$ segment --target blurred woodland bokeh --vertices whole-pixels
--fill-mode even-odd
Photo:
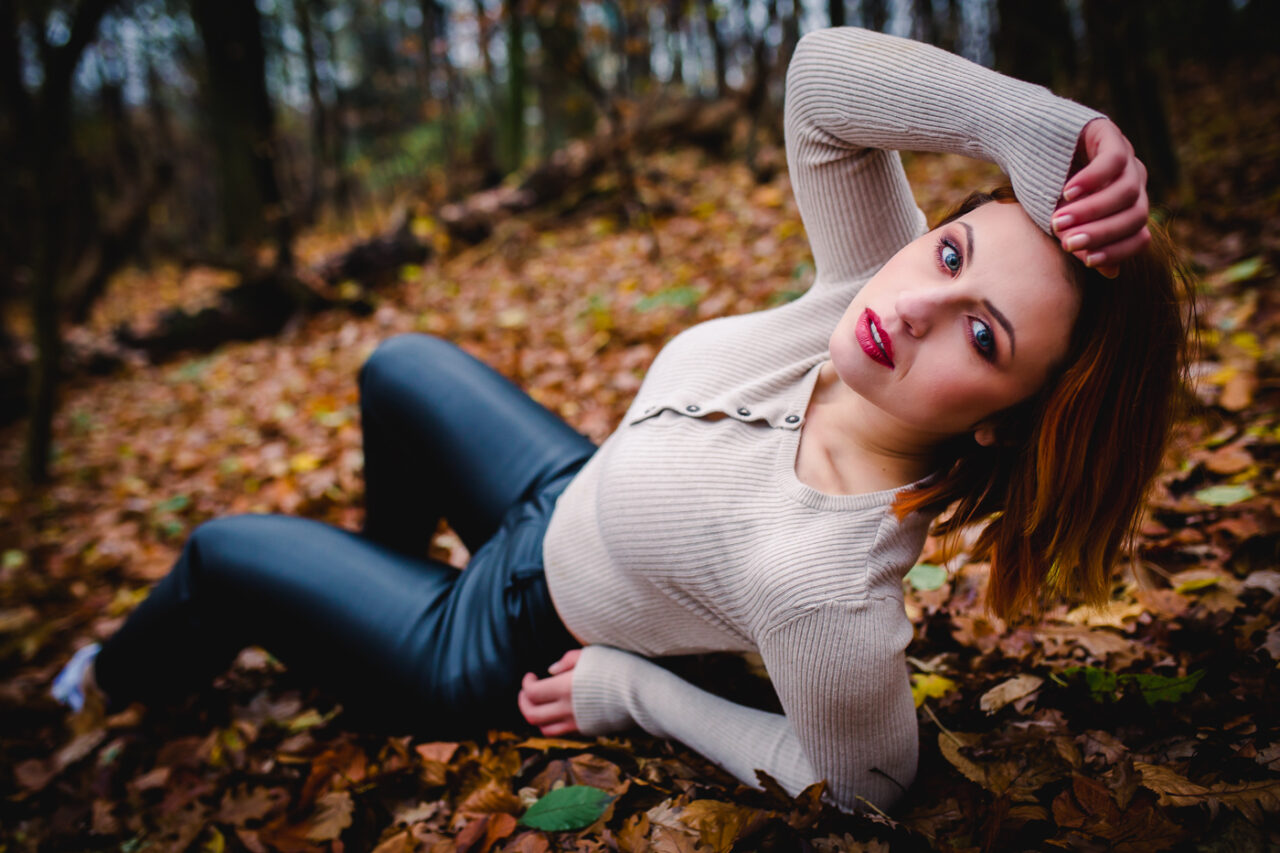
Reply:
[[[819,26],[855,24],[925,40],[1104,109],[1127,131],[1151,171],[1152,195],[1176,203],[1184,186],[1167,116],[1188,73],[1207,74],[1271,50],[1280,8],[1262,0],[1180,0],[1166,3],[1047,0],[860,0],[671,0],[667,2],[528,0],[84,0],[75,3],[2,0],[3,68],[0,78],[0,150],[4,203],[0,223],[0,422],[29,414],[27,476],[45,479],[58,377],[79,371],[110,369],[110,352],[66,350],[67,328],[84,323],[112,276],[127,265],[169,260],[227,270],[234,285],[214,313],[172,320],[146,340],[121,329],[117,344],[156,356],[276,331],[295,313],[343,301],[330,285],[425,257],[435,248],[409,227],[415,213],[430,213],[456,239],[472,243],[492,231],[493,208],[527,208],[572,192],[601,169],[618,171],[619,215],[643,225],[649,214],[635,188],[633,152],[685,143],[744,155],[762,181],[783,166],[777,152],[784,70],[799,34]],[[364,211],[389,204],[408,212],[382,241],[317,273],[300,268],[293,248],[300,231],[318,223],[348,223]],[[450,205],[497,185],[514,190],[471,207]],[[552,157],[575,139],[586,146]]]
[[[0,0],[0,714],[0,850],[494,851],[1277,850],[1280,838],[1280,354],[1280,3],[1269,0],[341,0]],[[1123,128],[1149,169],[1154,218],[1169,229],[1200,293],[1199,341],[1186,415],[1147,500],[1131,565],[1117,567],[1110,601],[1099,609],[1064,600],[1038,622],[1003,622],[982,609],[988,564],[932,540],[902,585],[914,637],[907,652],[920,732],[919,774],[894,813],[843,814],[822,801],[820,783],[793,798],[774,785],[751,790],[681,745],[633,731],[586,742],[499,731],[451,744],[369,732],[330,693],[253,647],[208,688],[171,705],[69,714],[48,695],[50,681],[78,646],[109,637],[170,567],[194,527],[232,512],[290,513],[358,531],[363,518],[363,459],[356,371],[380,341],[400,332],[427,332],[461,344],[597,443],[612,433],[663,344],[690,324],[795,300],[813,280],[813,262],[788,180],[781,130],[786,62],[803,32],[846,23],[928,41],[1104,110]],[[933,219],[968,191],[1001,183],[998,167],[949,154],[903,155],[919,205]],[[731,700],[777,710],[759,657],[702,656],[662,663]],[[612,799],[583,829],[546,833],[518,823],[531,801],[573,783],[603,789]],[[443,524],[430,555],[462,568],[469,555]]]

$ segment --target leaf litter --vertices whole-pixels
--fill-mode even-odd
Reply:
[[[56,486],[31,494],[16,486],[21,434],[15,426],[0,434],[0,692],[3,848],[453,851],[857,850],[1086,848],[1159,851],[1218,836],[1243,850],[1275,846],[1280,801],[1280,524],[1280,295],[1275,231],[1242,240],[1208,191],[1193,216],[1172,223],[1205,281],[1197,402],[1148,500],[1134,565],[1118,577],[1110,605],[1092,610],[1063,604],[1038,625],[1005,624],[980,609],[988,566],[931,543],[904,585],[904,604],[917,629],[909,653],[922,737],[918,780],[894,811],[846,815],[823,803],[821,784],[792,797],[763,775],[760,790],[745,788],[696,753],[635,731],[593,740],[494,731],[463,742],[420,741],[348,728],[343,708],[259,650],[247,650],[218,682],[177,705],[69,718],[44,695],[50,678],[76,645],[109,635],[173,560],[185,536],[203,520],[234,512],[286,512],[358,529],[363,510],[356,370],[379,341],[399,332],[423,331],[449,338],[490,363],[598,442],[616,425],[662,343],[694,322],[786,302],[808,286],[813,267],[784,174],[760,188],[746,169],[679,150],[648,158],[641,190],[668,203],[651,236],[614,227],[603,214],[513,223],[486,243],[409,270],[371,298],[375,308],[367,318],[330,313],[304,319],[272,340],[237,344],[161,366],[132,364],[116,375],[69,384],[56,423]],[[159,268],[120,275],[85,333],[158,313],[157,293],[196,302],[224,283],[208,272]],[[952,199],[948,186],[993,184],[995,172],[956,157],[913,156],[906,159],[922,205],[932,217]],[[720,656],[672,663],[735,699],[777,708],[759,663]],[[590,798],[570,829],[529,827],[530,805],[573,796]],[[468,557],[458,538],[442,527],[433,554],[460,567]],[[1276,198],[1239,204],[1274,223]]]

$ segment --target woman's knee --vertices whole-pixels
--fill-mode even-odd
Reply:
[[[244,514],[216,518],[202,523],[189,535],[179,562],[204,585],[233,582],[247,572],[251,574],[264,553],[271,549],[287,531],[279,529],[290,520],[286,517],[260,514]]]
[[[434,367],[460,352],[454,344],[434,336],[417,333],[406,333],[391,337],[379,344],[360,369],[358,380],[362,402],[402,389],[407,381],[420,382],[431,375]]]

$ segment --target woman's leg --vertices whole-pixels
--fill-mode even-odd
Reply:
[[[403,335],[385,342],[365,364],[360,377],[365,436],[368,539],[312,521],[272,516],[248,516],[209,522],[195,531],[174,568],[103,649],[96,665],[98,681],[114,703],[180,694],[209,681],[247,644],[263,645],[291,666],[339,689],[347,698],[389,696],[387,709],[409,707],[417,720],[456,718],[474,724],[492,713],[515,713],[515,705],[492,697],[513,696],[522,672],[543,668],[573,644],[552,608],[541,570],[541,538],[556,495],[595,449],[593,444],[492,370],[447,342],[421,335]],[[424,552],[440,516],[445,514],[474,554],[465,574],[437,562],[406,557]]]
[[[193,533],[175,566],[101,650],[95,675],[114,706],[180,695],[208,682],[246,645],[262,645],[305,678],[336,691],[343,702],[393,730],[429,732],[442,738],[520,722],[515,697],[522,672],[543,669],[575,644],[559,622],[546,590],[537,553],[531,548],[546,520],[534,501],[511,512],[496,536],[477,553],[464,573],[440,563],[412,558],[354,533],[309,520],[279,516],[239,516],[207,522]]]
[[[594,445],[491,368],[450,343],[427,335],[405,334],[384,341],[362,367],[359,380],[364,441],[367,518],[364,533],[371,538],[409,554],[424,554],[439,517],[443,515],[473,553],[496,531],[505,513],[565,471],[578,467],[595,449]]]

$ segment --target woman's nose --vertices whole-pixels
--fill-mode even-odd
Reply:
[[[895,303],[895,311],[906,327],[909,334],[919,337],[927,333],[938,317],[939,313],[945,309],[948,302],[953,296],[949,288],[914,288],[900,292]]]

